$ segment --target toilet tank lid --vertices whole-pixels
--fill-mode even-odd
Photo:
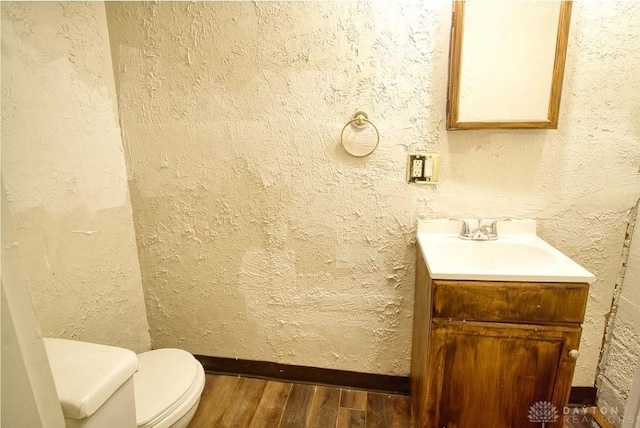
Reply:
[[[90,416],[98,410],[138,369],[140,364],[136,354],[130,350],[106,345],[62,339],[45,338],[44,342],[57,392],[65,418],[82,419]]]

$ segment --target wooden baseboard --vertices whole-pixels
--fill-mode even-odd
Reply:
[[[219,374],[234,375],[300,383],[310,383],[336,387],[360,389],[371,391],[409,395],[409,378],[405,376],[396,376],[356,372],[322,368],[282,364],[272,362],[258,361],[195,355],[196,359],[201,362],[206,372]]]
[[[410,395],[410,385],[409,378],[405,376],[394,376],[303,366],[283,364],[271,362],[195,355],[196,359],[201,362],[206,372],[220,374],[235,375],[300,383],[309,383],[329,386],[360,389],[406,395]],[[569,400],[569,405],[595,406],[597,387],[572,387]]]
[[[574,386],[571,389],[569,400],[569,405],[578,405],[587,407],[596,405],[597,387],[578,387]]]
[[[607,419],[596,406],[595,408],[590,408],[588,411],[596,422],[601,428],[614,428],[614,425],[610,422]]]

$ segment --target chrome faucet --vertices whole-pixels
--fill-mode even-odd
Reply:
[[[467,221],[463,219],[450,219],[450,221],[462,221],[462,228],[459,237],[460,239],[481,241],[494,240],[498,240],[497,223],[501,221],[512,221],[508,218],[503,218],[493,219],[489,225],[483,224],[485,220],[478,218],[476,228],[472,229]]]

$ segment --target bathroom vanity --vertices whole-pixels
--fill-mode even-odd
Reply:
[[[411,375],[412,415],[414,427],[462,428],[531,427],[562,427],[562,408],[567,404],[578,349],[588,293],[588,283],[595,279],[593,275],[535,235],[535,220],[522,220],[499,224],[500,237],[493,241],[459,240],[460,223],[440,220],[421,220],[418,227],[418,239]],[[548,410],[555,406],[556,414],[536,410]]]

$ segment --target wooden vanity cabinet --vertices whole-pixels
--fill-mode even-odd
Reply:
[[[541,422],[530,422],[528,417],[531,406],[539,402],[551,402],[557,410],[558,418],[556,422],[545,421],[546,428],[562,428],[562,410],[569,396],[588,292],[588,283],[539,283],[431,280],[419,249],[417,260],[411,373],[412,416],[414,427],[443,428],[512,428],[541,427]]]

